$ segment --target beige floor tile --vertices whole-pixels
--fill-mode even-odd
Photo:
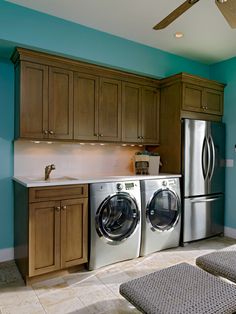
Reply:
[[[22,305],[31,303],[36,302],[38,301],[37,297],[35,293],[31,287],[22,286],[18,287],[19,286],[15,287],[12,285],[9,287],[0,289],[0,306],[5,306]]]
[[[68,288],[60,288],[62,289],[51,290],[50,292],[42,294],[43,295],[38,296],[38,298],[40,302],[45,309],[53,306],[61,304],[76,297],[76,291],[72,289]]]
[[[76,313],[80,310],[85,312],[87,310],[85,305],[76,297],[62,301],[64,300],[60,300],[58,303],[47,305],[46,307],[44,304],[44,308],[46,312],[46,313],[53,314],[63,314]]]
[[[18,305],[9,306],[5,306],[1,308],[1,313],[4,314],[44,314],[45,312],[41,304],[38,301],[34,303],[31,302]]]

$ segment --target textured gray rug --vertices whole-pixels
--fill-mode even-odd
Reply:
[[[14,261],[8,261],[6,262],[0,263],[0,287],[3,287],[8,285],[12,283],[16,283],[24,281],[23,280],[20,274]]]

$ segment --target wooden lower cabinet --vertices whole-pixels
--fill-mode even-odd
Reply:
[[[88,229],[88,185],[82,185],[29,188],[24,187],[18,183],[14,183],[15,197],[15,219],[14,223],[15,235],[15,260],[25,280],[40,275],[82,264],[87,263]],[[43,197],[47,199],[42,201]]]

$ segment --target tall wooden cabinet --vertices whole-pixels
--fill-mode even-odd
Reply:
[[[160,146],[158,150],[161,156],[163,165],[161,170],[162,172],[181,173],[181,159],[182,137],[182,130],[181,123],[182,119],[186,118],[217,121],[221,121],[223,110],[223,106],[224,84],[183,73],[181,73],[162,80],[161,81],[161,98],[160,121]]]
[[[83,264],[87,262],[88,238],[88,185],[82,185],[57,186],[45,187],[27,188],[15,182],[15,219],[14,226],[15,230],[14,234],[15,240],[15,258],[21,272],[26,281],[32,277],[78,265]]]

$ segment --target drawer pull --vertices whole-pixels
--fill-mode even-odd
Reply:
[[[67,209],[67,206],[62,206],[62,209],[65,210]]]

